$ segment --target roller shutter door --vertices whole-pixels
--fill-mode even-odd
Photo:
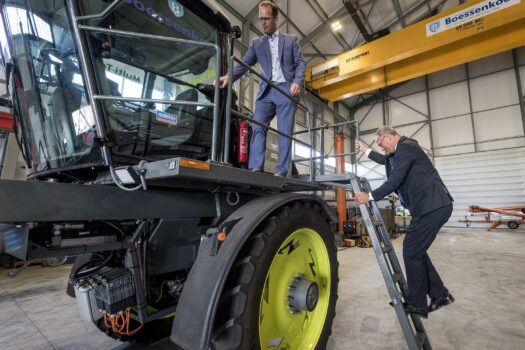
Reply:
[[[465,223],[460,222],[467,214],[469,205],[476,205],[490,208],[508,206],[525,205],[525,148],[509,149],[439,157],[435,157],[435,165],[455,200],[453,214],[446,226],[453,226],[466,227]],[[471,225],[474,227],[488,227],[487,223]],[[475,220],[483,219],[480,217]]]

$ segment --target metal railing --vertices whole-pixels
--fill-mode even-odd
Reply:
[[[219,80],[221,69],[221,52],[220,47],[217,42],[213,43],[183,39],[126,31],[82,25],[82,21],[105,18],[124,1],[120,0],[115,0],[101,13],[85,16],[77,16],[78,9],[74,0],[67,0],[69,15],[73,22],[72,28],[74,37],[78,43],[77,47],[81,70],[85,79],[85,85],[89,102],[92,107],[94,117],[96,121],[97,134],[101,137],[105,137],[107,132],[102,114],[97,105],[96,101],[106,100],[149,103],[154,103],[189,106],[194,106],[213,107],[213,120],[211,158],[212,161],[217,161],[218,127],[218,122],[220,110],[219,101]],[[215,51],[216,59],[216,69],[214,99],[213,103],[192,101],[156,99],[114,96],[110,95],[100,95],[96,94],[95,85],[96,87],[95,70],[90,59],[88,46],[86,36],[80,34],[81,31],[88,32],[92,32],[124,37],[148,39],[207,48]],[[115,176],[110,152],[106,146],[102,146],[101,149],[105,164],[109,166],[110,173],[116,185],[125,190],[136,190],[145,186],[142,184],[132,188],[128,188],[122,185]]]

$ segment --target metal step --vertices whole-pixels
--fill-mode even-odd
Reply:
[[[388,253],[393,250],[393,247],[389,246],[382,246],[383,253],[386,253],[384,254]]]
[[[402,279],[403,275],[401,272],[397,272],[392,275],[392,280],[393,278],[394,283],[397,283]]]
[[[415,335],[416,342],[418,349],[422,349],[427,336],[426,337],[426,333],[417,331]]]

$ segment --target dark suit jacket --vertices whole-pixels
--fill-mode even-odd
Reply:
[[[302,85],[304,80],[305,72],[305,63],[298,40],[294,35],[279,33],[278,44],[279,55],[281,60],[281,66],[285,79],[288,84],[295,83]],[[261,71],[261,75],[270,80],[272,75],[272,64],[270,47],[267,35],[264,35],[253,40],[248,50],[243,58],[243,62],[250,66],[260,63]],[[246,73],[247,69],[239,65],[235,65],[233,73],[233,81],[238,80],[242,75]],[[269,85],[265,81],[261,80],[259,86],[259,90],[257,96],[257,100],[261,97]]]
[[[373,151],[369,154],[369,158],[377,163],[384,164],[386,168],[387,180],[384,184],[372,192],[373,199],[378,200],[393,192],[398,193],[402,198],[404,207],[410,210],[412,217],[419,217],[427,213],[437,209],[451,204],[453,200],[450,194],[430,160],[415,140],[407,138],[403,136],[398,142],[396,151],[393,154],[385,156]]]

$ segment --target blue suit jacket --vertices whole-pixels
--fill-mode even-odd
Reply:
[[[418,144],[416,140],[410,139],[403,136],[398,142],[396,151],[392,155],[385,156],[373,151],[369,155],[370,159],[380,164],[384,164],[386,168],[387,180],[384,184],[372,192],[373,199],[378,200],[393,192],[400,194],[403,199],[403,206],[410,210],[412,217],[419,217],[427,213],[442,207],[452,204],[453,199],[430,160]]]
[[[299,42],[295,36],[288,34],[279,33],[278,44],[279,54],[281,61],[281,66],[285,79],[288,84],[295,83],[302,85],[304,80],[305,72],[305,62],[301,52]],[[270,80],[272,73],[272,64],[271,55],[268,37],[265,35],[253,40],[243,59],[247,65],[252,66],[259,62],[261,69],[261,75]],[[246,73],[247,69],[239,65],[235,65],[233,73],[233,81],[237,80]],[[268,85],[265,81],[261,80],[257,97],[258,100],[266,90]]]

